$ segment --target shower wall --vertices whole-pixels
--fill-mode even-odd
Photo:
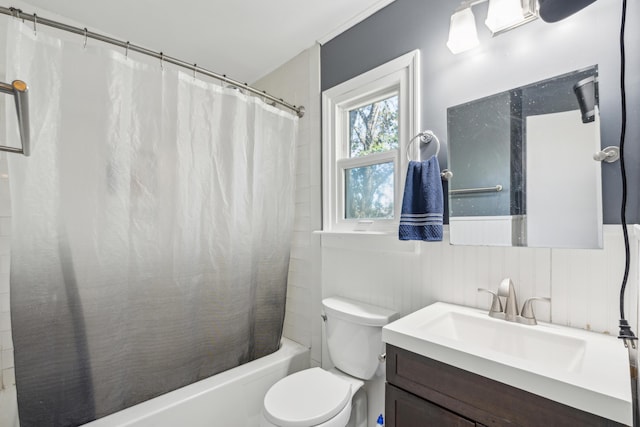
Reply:
[[[12,336],[11,331],[9,283],[11,213],[7,160],[7,154],[0,152],[0,426],[7,427],[15,427],[19,425],[18,421]],[[5,104],[7,100],[12,101],[9,97],[0,97],[0,144],[4,143],[5,127]],[[4,43],[0,43],[0,81],[7,81],[5,70],[5,48]],[[6,34],[6,19],[0,19],[0,34]]]
[[[9,196],[9,186],[7,166],[7,158],[5,153],[0,153],[0,426],[7,427],[18,426],[13,350],[13,344],[11,334],[11,324],[9,308],[9,278],[10,248],[11,208]],[[4,108],[0,108],[0,117],[4,116]],[[4,135],[4,127],[0,131]]]
[[[306,110],[305,116],[298,123],[298,132],[296,170],[295,219],[288,281],[286,311],[283,335],[288,338],[311,348],[311,366],[319,366],[321,361],[321,326],[318,321],[320,312],[320,237],[312,232],[321,229],[321,219],[320,152],[320,45],[315,45],[304,51],[266,76],[253,84],[256,87],[284,98],[295,104],[304,106]]]

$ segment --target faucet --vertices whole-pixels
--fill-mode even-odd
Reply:
[[[518,318],[518,322],[529,325],[536,325],[537,321],[534,314],[532,304],[535,301],[540,301],[551,302],[551,299],[546,297],[533,297],[528,299],[527,299],[523,305],[522,309],[521,314]]]
[[[493,295],[491,307],[489,311],[489,316],[496,318],[528,325],[536,325],[537,321],[534,314],[532,305],[534,301],[542,301],[551,302],[550,298],[538,297],[534,297],[527,299],[523,305],[521,313],[518,310],[518,306],[515,289],[513,282],[510,278],[505,278],[499,285],[497,293],[488,289],[478,288],[478,291],[487,292]],[[506,298],[504,307],[500,298]]]
[[[503,308],[502,303],[497,293],[494,292],[488,289],[478,288],[477,290],[482,292],[486,292],[492,295],[492,304],[488,314],[491,317],[502,319],[506,318],[505,317]]]
[[[500,284],[497,293],[499,297],[506,297],[506,302],[504,308],[505,320],[510,321],[517,321],[519,314],[517,300],[516,296],[515,289],[513,282],[510,278],[505,278]]]

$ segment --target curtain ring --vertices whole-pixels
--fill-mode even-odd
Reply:
[[[35,12],[33,15],[33,26],[34,36],[37,36],[37,15]]]
[[[84,42],[83,47],[86,48],[87,44],[88,34],[87,36],[88,32],[88,31],[86,27],[84,29]]]
[[[161,70],[164,71],[164,56],[163,52],[160,52],[160,60]]]
[[[24,24],[25,20],[24,17],[19,16],[23,13],[21,9],[13,7],[8,8],[11,12],[12,16],[13,16],[18,19],[21,19],[23,24]]]
[[[128,58],[128,54],[130,42],[128,41],[126,42],[125,51],[125,58]]]
[[[194,63],[193,70],[193,79],[195,82],[196,78],[197,64],[198,63]]]
[[[271,100],[268,96],[268,94],[265,89],[264,91],[263,89],[263,95],[262,99],[265,104],[268,105],[275,107],[277,105],[275,101]]]

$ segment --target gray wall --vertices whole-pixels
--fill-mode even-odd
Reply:
[[[493,38],[483,22],[486,16],[486,3],[474,7],[481,47],[455,56],[446,47],[450,16],[459,4],[457,0],[397,0],[366,20],[322,46],[321,53],[322,91],[415,49],[421,50],[422,96],[422,129],[433,129],[444,144],[439,157],[441,168],[446,168],[447,107],[595,64],[599,64],[602,146],[619,145],[621,114],[619,88],[619,49],[618,44],[621,0],[600,0],[572,16],[553,25],[539,20]],[[629,2],[627,18],[627,104],[629,121],[625,151],[629,189],[626,221],[640,223],[640,195],[637,190],[640,177],[640,54],[637,48],[640,40],[640,2]],[[620,223],[621,179],[619,162],[612,164],[602,164],[604,223]],[[557,171],[559,180],[567,171]]]

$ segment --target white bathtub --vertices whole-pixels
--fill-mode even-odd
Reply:
[[[113,427],[117,426],[138,427],[246,427],[259,425],[264,395],[275,382],[289,374],[309,367],[309,349],[283,337],[281,348],[275,353],[187,386],[86,424],[85,427]]]

